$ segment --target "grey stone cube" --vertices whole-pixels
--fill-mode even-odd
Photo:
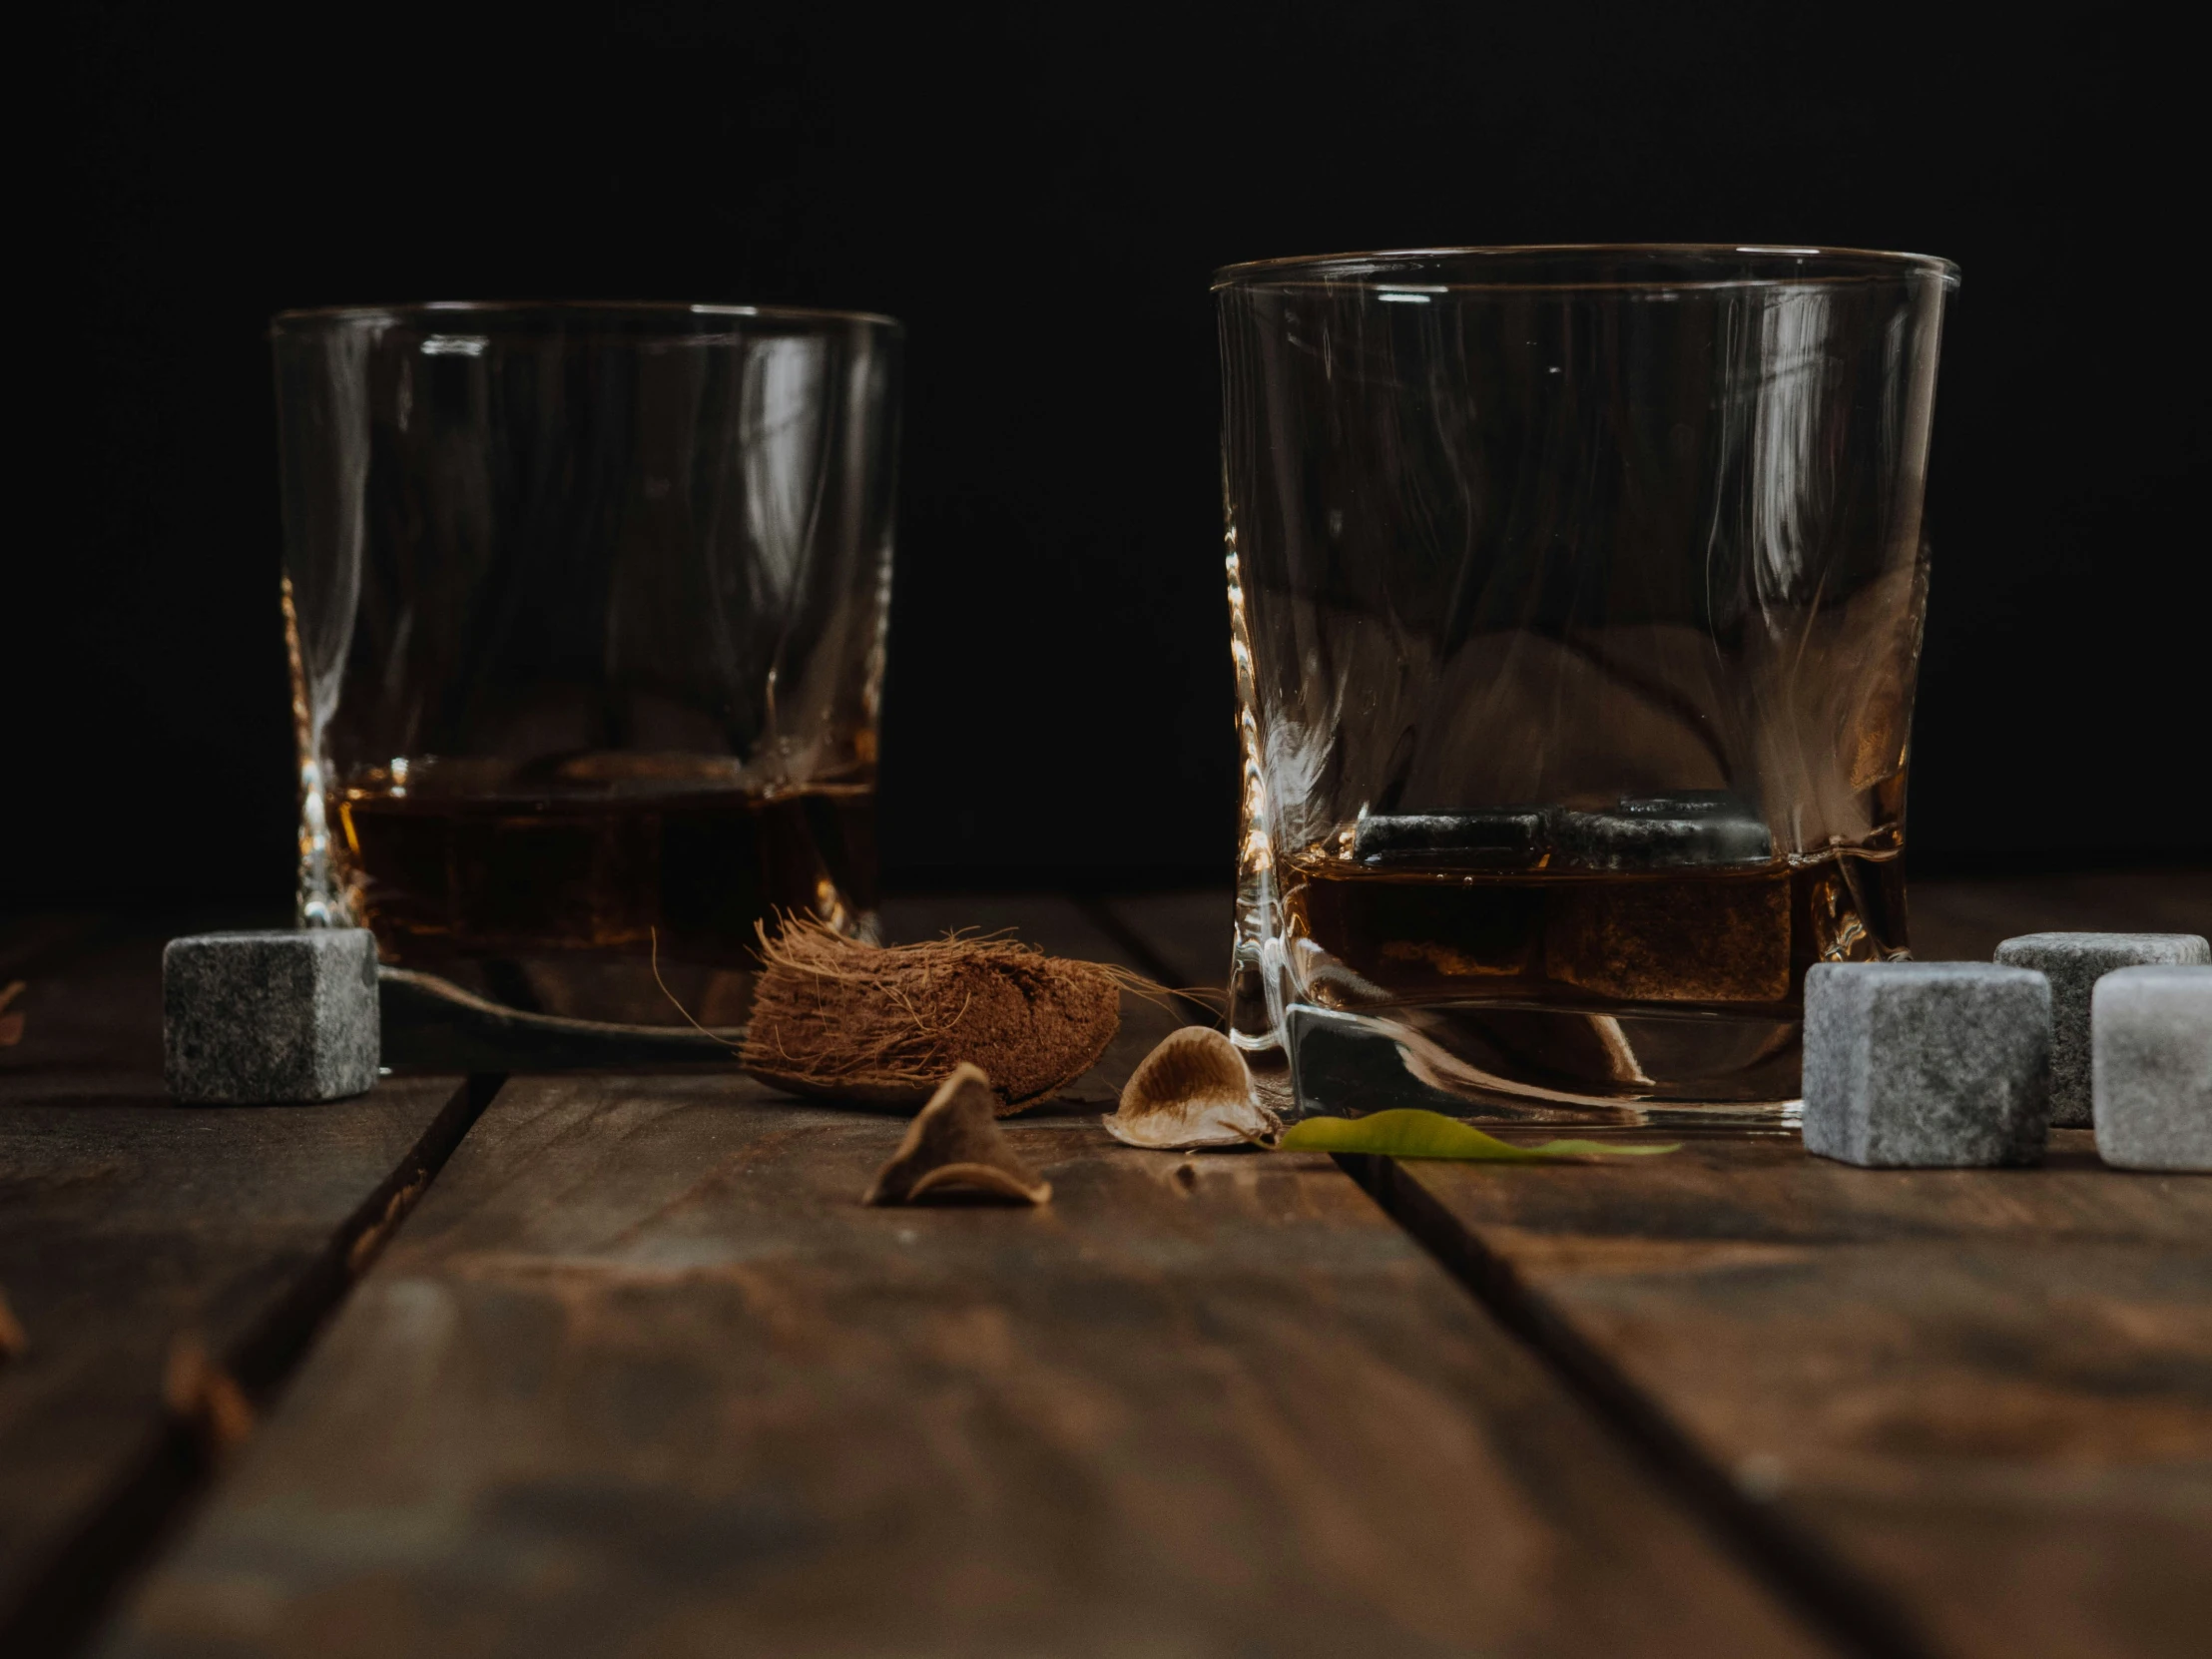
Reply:
[[[2085,932],[2044,932],[2009,938],[1997,947],[1994,959],[1999,963],[2038,970],[2050,980],[2052,1005],[2051,1096],[2050,1123],[2055,1127],[2089,1127],[2092,1120],[2091,1055],[2091,992],[2103,974],[2137,964],[2212,964],[2212,946],[2200,935]]]
[[[1368,864],[1407,863],[1419,867],[1517,868],[1535,864],[1544,853],[1545,809],[1530,808],[1439,814],[1367,816],[1358,821],[1354,833],[1354,857]]]
[[[2131,1169],[2212,1171],[2212,965],[2161,965],[2119,968],[2096,982],[2092,998],[2094,1126],[2099,1154],[2108,1164]]]
[[[1634,870],[1765,861],[1773,854],[1769,826],[1740,799],[1724,792],[1686,792],[1670,796],[1622,799],[1611,812],[1559,811],[1553,824],[1553,838],[1562,863],[1587,869]]]
[[[2039,1162],[2046,1142],[2050,990],[2043,974],[2020,968],[1979,962],[1819,963],[1808,970],[1805,988],[1803,1136],[1809,1152],[1868,1167],[1972,1167]]]
[[[165,1068],[168,1090],[180,1103],[241,1104],[325,1101],[363,1093],[377,1078],[380,1032],[374,936],[364,928],[209,933],[170,940],[163,957]]]

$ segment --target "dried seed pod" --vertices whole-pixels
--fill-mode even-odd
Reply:
[[[1141,980],[1103,965],[1046,956],[1033,947],[1002,938],[953,937],[889,948],[846,937],[810,918],[788,918],[778,936],[762,933],[763,968],[739,1060],[748,1073],[798,1094],[899,1106],[920,1104],[960,1063],[974,1064],[991,1078],[1002,1116],[1075,1080],[1095,1063],[1118,1028],[1120,990]]]
[[[1139,1064],[1122,1091],[1117,1112],[1101,1119],[1108,1132],[1125,1144],[1152,1149],[1182,1149],[1264,1142],[1281,1132],[1281,1120],[1260,1101],[1244,1059],[1227,1036],[1212,1028],[1188,1025],[1169,1035]]]
[[[933,1188],[968,1187],[1038,1205],[1049,1201],[1052,1187],[1019,1159],[994,1120],[998,1100],[984,1071],[964,1062],[947,1078],[913,1120],[895,1155],[883,1165],[861,1202],[868,1205],[908,1203]]]

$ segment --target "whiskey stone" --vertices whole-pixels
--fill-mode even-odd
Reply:
[[[2091,993],[2099,978],[2114,969],[2143,964],[2212,964],[2212,950],[2203,936],[2184,934],[2137,934],[2090,932],[2043,932],[2011,938],[1996,947],[1996,962],[2042,971],[2050,981],[2052,1002],[2052,1070],[2050,1122],[2055,1127],[2089,1127],[2092,1121],[2091,1054]]]
[[[180,1103],[239,1104],[326,1101],[363,1093],[376,1081],[379,1055],[378,990],[374,936],[364,928],[210,933],[171,940],[163,955],[165,1067],[168,1090]]]
[[[1663,797],[1622,799],[1613,810],[1598,812],[1560,811],[1551,830],[1561,863],[1592,870],[1641,870],[1767,861],[1773,854],[1770,827],[1739,798],[1725,792],[1687,792]]]
[[[2212,965],[2150,965],[2119,968],[2096,982],[2092,994],[2094,1125],[2099,1156],[2118,1168],[2212,1172]]]
[[[1543,852],[1544,810],[1512,808],[1464,813],[1368,816],[1359,821],[1354,831],[1354,857],[1370,865],[1400,863],[1420,867],[1512,868],[1533,865]]]
[[[1805,991],[1803,1138],[1808,1151],[1866,1167],[1975,1167],[2039,1162],[2046,1142],[2051,991],[2042,973],[1980,962],[1818,963],[1807,971]]]

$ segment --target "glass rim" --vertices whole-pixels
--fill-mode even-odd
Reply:
[[[1432,247],[1272,258],[1228,264],[1212,272],[1211,290],[1306,286],[1436,291],[1569,291],[1581,289],[1665,290],[1798,285],[1828,281],[1875,281],[1934,277],[1952,289],[1961,282],[1958,265],[1938,256],[1830,246],[1704,243],[1592,243]],[[1529,275],[1509,268],[1553,260],[1564,266],[1641,258],[1772,268],[1705,276],[1685,274],[1644,276],[1591,270],[1587,275]],[[1448,276],[1431,268],[1446,261],[1469,268]],[[1495,272],[1481,272],[1482,264],[1497,261]]]
[[[380,322],[391,325],[471,318],[487,319],[509,313],[524,319],[574,316],[581,320],[628,320],[667,324],[690,318],[826,325],[859,325],[903,333],[903,323],[884,313],[842,308],[675,301],[571,300],[440,300],[286,308],[272,315],[269,326],[271,335]],[[683,337],[687,331],[669,327],[668,337]]]

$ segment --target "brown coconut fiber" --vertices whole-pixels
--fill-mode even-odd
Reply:
[[[917,944],[881,947],[847,937],[810,917],[789,917],[774,938],[760,930],[763,964],[739,1061],[755,1077],[805,1096],[918,1107],[964,1062],[985,1072],[1006,1116],[1070,1083],[1094,1065],[1118,1029],[1120,990],[1152,988],[1126,970],[1046,955],[1034,947],[1001,937],[952,936]]]

